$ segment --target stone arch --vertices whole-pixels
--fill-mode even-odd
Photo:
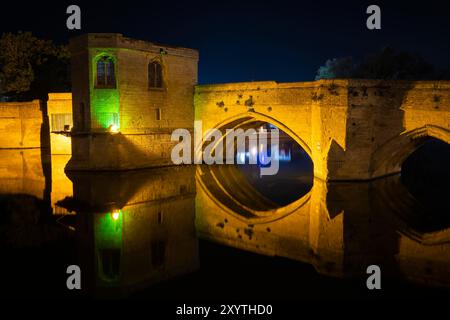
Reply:
[[[400,173],[402,165],[405,159],[432,137],[447,143],[450,144],[450,131],[441,127],[430,125],[426,125],[403,133],[398,136],[391,139],[386,143],[373,152],[370,170],[371,178],[376,178],[392,174]]]
[[[283,123],[274,118],[259,112],[251,111],[243,112],[228,118],[216,124],[214,127],[220,130],[223,129],[233,129],[238,127],[242,125],[246,122],[258,121],[263,122],[270,123],[274,125],[286,133],[297,143],[302,147],[312,160],[312,150],[305,140]]]
[[[196,179],[198,184],[202,190],[216,205],[229,214],[239,220],[254,224],[268,223],[282,218],[296,211],[309,203],[311,195],[311,191],[295,201],[287,205],[283,206],[278,205],[257,192],[249,183],[240,179],[238,171],[234,166],[223,166],[219,168],[212,166],[205,166],[197,166]],[[279,121],[266,115],[252,111],[248,111],[228,118],[216,124],[214,127],[220,130],[229,129],[235,129],[255,123],[271,123],[286,133],[297,143],[302,147],[311,159],[311,150],[309,146],[305,141],[289,128]],[[225,176],[233,181],[233,189],[238,188],[237,193],[248,195],[255,201],[256,205],[252,207],[241,201],[241,199],[230,191],[231,182],[228,186],[223,181],[222,177]],[[200,148],[195,152],[201,152]],[[226,133],[222,138],[226,138]]]

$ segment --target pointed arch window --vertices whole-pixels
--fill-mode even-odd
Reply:
[[[115,68],[115,64],[113,58],[109,56],[103,56],[97,60],[96,67],[96,88],[116,88]]]
[[[149,88],[163,88],[163,84],[162,67],[160,63],[155,61],[149,63],[148,68],[148,76]]]

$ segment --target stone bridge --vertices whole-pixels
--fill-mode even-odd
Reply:
[[[322,80],[311,82],[286,83],[268,82],[254,82],[196,86],[194,101],[195,109],[195,120],[202,120],[204,133],[209,128],[229,129],[241,127],[256,126],[262,122],[271,123],[289,135],[306,151],[313,161],[315,178],[328,181],[351,180],[368,180],[400,172],[403,161],[415,150],[431,137],[450,143],[450,81],[393,81],[371,80]]]
[[[402,164],[407,157],[429,139],[434,138],[450,143],[450,82],[424,82],[357,80],[323,80],[314,82],[292,83],[260,82],[196,86],[195,95],[195,120],[202,120],[203,132],[211,128],[227,129],[257,127],[263,122],[269,122],[290,135],[310,156],[314,166],[314,180],[310,191],[295,201],[286,205],[277,204],[266,198],[251,185],[235,165],[196,166],[196,228],[200,237],[231,246],[271,256],[279,256],[310,262],[320,273],[341,276],[356,275],[365,276],[365,266],[375,263],[389,274],[399,274],[414,281],[431,283],[448,278],[448,259],[450,228],[446,224],[432,230],[414,222],[417,216],[417,201],[394,173],[400,172]],[[424,271],[426,262],[432,271]],[[392,175],[383,179],[376,178]]]

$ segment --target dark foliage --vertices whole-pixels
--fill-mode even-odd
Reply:
[[[19,32],[15,34],[11,33],[4,33],[0,38],[0,96],[4,100],[27,100],[36,98],[45,99],[48,92],[53,92],[70,91],[69,58],[69,52],[66,46],[55,45],[52,41],[40,39],[34,36],[29,32]]]
[[[321,79],[352,78],[367,79],[402,80],[440,80],[449,78],[449,74],[443,70],[440,70],[426,61],[419,55],[401,51],[396,51],[390,47],[386,47],[379,52],[368,56],[361,61],[356,61],[351,57],[337,58],[331,59],[326,61],[325,65],[319,68],[316,75],[316,80]]]

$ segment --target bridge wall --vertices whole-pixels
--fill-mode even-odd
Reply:
[[[41,126],[43,122],[43,113],[41,109],[41,104],[39,100],[32,100],[34,101],[22,102],[0,102],[0,149],[25,148],[41,148]]]

